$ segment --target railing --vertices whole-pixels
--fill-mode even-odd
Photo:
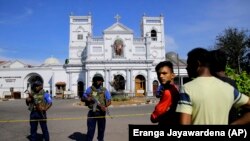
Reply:
[[[93,43],[98,42],[103,42],[105,40],[101,37],[94,37],[96,38],[92,38],[92,41]]]
[[[143,43],[144,42],[144,38],[134,38],[133,41],[135,43]]]

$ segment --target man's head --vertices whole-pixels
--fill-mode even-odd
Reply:
[[[213,75],[217,75],[215,74],[219,72],[224,72],[226,68],[227,62],[227,58],[225,52],[221,50],[217,49],[218,50],[214,50],[210,51],[211,64],[211,71]]]
[[[187,64],[187,68],[186,68],[190,79],[195,78],[199,76],[205,72],[205,70],[209,70],[210,66],[210,64],[209,51],[203,48],[196,48],[192,50],[188,53]],[[209,73],[210,75],[210,72]]]
[[[43,83],[41,81],[37,80],[32,84],[32,91],[37,92],[39,92],[43,87]]]
[[[173,64],[169,61],[164,61],[160,62],[155,68],[155,72],[156,71],[159,82],[164,85],[167,84],[168,84],[173,81],[173,80],[175,76],[174,72],[173,71]]]
[[[92,79],[93,85],[97,88],[99,88],[102,84],[104,81],[104,80],[101,74],[95,74]]]

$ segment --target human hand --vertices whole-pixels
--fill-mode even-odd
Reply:
[[[94,100],[90,95],[87,99],[87,101],[93,101]]]
[[[100,105],[100,107],[102,111],[106,111],[107,109],[107,107],[105,106]]]
[[[152,123],[157,123],[159,121],[153,116],[155,115],[151,114],[150,119]]]
[[[27,102],[31,102],[32,100],[33,99],[29,97],[27,98],[26,99]]]

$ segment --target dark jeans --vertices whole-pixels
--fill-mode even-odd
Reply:
[[[94,136],[96,127],[96,123],[97,123],[98,129],[98,135],[97,137],[98,141],[103,141],[104,139],[104,135],[106,123],[106,121],[105,117],[106,113],[104,112],[99,111],[93,112],[91,109],[88,113],[87,126],[88,129],[87,134],[87,141],[92,141]],[[99,118],[96,118],[97,117]]]
[[[31,135],[30,137],[30,141],[36,141],[37,139],[37,133],[38,123],[40,124],[41,128],[42,129],[43,137],[45,140],[45,141],[49,141],[49,134],[47,126],[47,120],[46,122],[47,117],[46,116],[46,112],[44,112],[32,111],[30,114],[30,131]]]

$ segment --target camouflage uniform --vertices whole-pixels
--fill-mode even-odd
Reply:
[[[40,124],[43,134],[43,139],[44,137],[45,141],[49,141],[49,134],[47,124],[47,120],[46,111],[48,104],[50,104],[52,103],[52,98],[51,100],[50,94],[44,92],[44,90],[43,89],[38,92],[39,93],[34,93],[32,94],[33,98],[33,100],[28,104],[29,108],[27,108],[31,111],[30,114],[30,134],[31,132],[30,139],[32,141],[36,141],[37,139],[37,131],[38,123]],[[47,104],[45,104],[46,102]]]
[[[109,91],[105,88],[100,85],[96,86],[97,81],[102,82],[104,81],[101,75],[95,75],[93,78],[93,85],[87,88],[87,89],[83,95],[82,97],[86,99],[87,99],[92,96],[92,100],[90,101],[86,100],[89,102],[87,105],[89,108],[87,123],[87,129],[88,127],[87,136],[87,141],[92,141],[95,133],[96,123],[98,124],[98,135],[97,137],[98,141],[103,141],[106,124],[106,120],[105,115],[106,117],[106,111],[103,111],[101,107],[105,107],[109,106],[107,104],[108,101],[111,101],[111,96]]]

